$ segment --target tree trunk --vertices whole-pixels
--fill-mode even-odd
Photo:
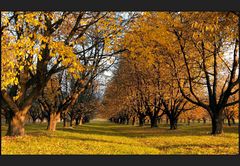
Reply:
[[[127,125],[129,125],[129,120],[130,118],[125,119],[127,120]]]
[[[35,124],[37,119],[33,118],[33,123]]]
[[[120,118],[120,124],[124,124],[124,119],[122,118]]]
[[[223,118],[222,114],[218,113],[218,115],[216,112],[212,118],[212,131],[211,135],[212,134],[216,135],[214,134],[219,134],[223,133]]]
[[[67,127],[67,120],[64,116],[63,121],[63,127]]]
[[[83,123],[83,117],[81,116],[79,120],[79,125],[81,126]]]
[[[188,125],[190,125],[191,120],[192,119],[188,118]]]
[[[122,118],[122,124],[126,124],[126,118]]]
[[[135,117],[133,117],[132,124],[134,127],[135,123]]]
[[[123,123],[123,119],[121,117],[119,123],[122,124]]]
[[[75,121],[75,125],[78,126],[79,124],[79,118],[76,118]]]
[[[177,129],[177,119],[174,118],[170,118],[170,129],[173,130]]]
[[[50,113],[49,116],[47,118],[47,129],[49,129],[50,123]]]
[[[231,118],[232,122],[232,124],[235,124],[235,119],[233,118]]]
[[[74,118],[70,117],[70,127],[74,126],[73,125],[73,119]]]
[[[231,126],[231,123],[230,118],[227,118],[228,126]]]
[[[50,113],[50,117],[47,129],[50,131],[55,131],[56,129],[57,122],[60,118],[60,113],[52,112],[54,113]]]
[[[203,123],[206,124],[206,120],[207,119],[203,118]]]
[[[151,120],[151,128],[158,127],[157,121],[157,117],[154,116],[150,118]]]
[[[9,123],[9,119],[6,115],[5,120],[5,124],[8,125]]]
[[[144,118],[143,117],[139,117],[139,126],[143,126],[144,124]]]
[[[42,117],[40,120],[40,124],[42,124],[44,119]]]
[[[63,127],[67,127],[67,117],[65,113],[63,113]]]
[[[5,135],[10,136],[23,136],[25,133],[24,125],[25,125],[26,114],[24,114],[20,111],[16,113],[11,117],[11,118],[8,123],[8,127],[7,134]]]

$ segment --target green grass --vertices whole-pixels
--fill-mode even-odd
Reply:
[[[128,125],[118,125],[107,122],[96,121],[74,128],[61,128],[62,124],[58,124],[58,130],[55,132],[49,132],[45,130],[47,124],[26,124],[26,136],[11,138],[6,136],[2,137],[2,154],[81,154],[127,154],[125,155],[134,154],[238,154],[238,130],[237,126],[228,127],[224,126],[224,134],[217,136],[213,136],[209,134],[211,127],[210,125],[196,124],[190,126],[182,125],[175,131],[168,130],[168,126],[162,125],[158,128],[153,129],[148,126],[141,127]],[[6,134],[6,126],[2,126],[2,135]]]

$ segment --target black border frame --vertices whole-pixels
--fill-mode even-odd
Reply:
[[[65,10],[77,11],[81,10],[109,11],[141,11],[145,10],[150,11],[195,11],[199,10],[204,11],[219,11],[240,10],[240,4],[239,0],[89,0],[85,1],[81,0],[36,0],[32,1],[26,0],[0,0],[0,11],[9,10],[26,10],[31,11],[36,10],[47,11],[51,10],[52,11],[67,11]]]

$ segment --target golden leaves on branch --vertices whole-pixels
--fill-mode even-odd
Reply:
[[[2,72],[1,77],[2,84],[1,89],[5,89],[9,86],[18,85],[19,81],[17,75],[26,70],[30,70],[33,74],[36,73],[37,63],[38,61],[42,61],[46,56],[46,54],[43,58],[43,52],[45,49],[49,49],[49,55],[52,59],[56,59],[61,62],[61,65],[71,68],[68,70],[76,76],[76,71],[82,71],[83,67],[77,57],[73,52],[73,48],[71,46],[65,45],[63,41],[57,39],[54,35],[52,36],[46,35],[47,28],[46,25],[46,19],[53,20],[57,19],[58,16],[52,12],[16,12],[16,17],[15,22],[13,21],[10,22],[10,13],[6,13],[2,16],[3,24],[7,26],[3,31],[1,36],[2,54],[2,61],[1,68]]]

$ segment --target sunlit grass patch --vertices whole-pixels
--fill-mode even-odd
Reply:
[[[238,139],[237,126],[227,127],[224,128],[224,134],[217,136],[213,136],[209,134],[211,125],[195,124],[191,126],[180,125],[178,129],[174,131],[168,129],[168,125],[160,125],[159,128],[149,128],[149,126],[140,127],[128,125],[118,125],[106,122],[95,122],[72,128],[62,128],[62,124],[58,124],[58,130],[54,133],[46,131],[46,124],[31,124],[26,125],[26,136],[13,138],[4,136],[2,139],[2,154],[105,154],[109,155],[114,154],[191,154],[238,154]],[[6,126],[2,126],[2,135],[6,134]]]

